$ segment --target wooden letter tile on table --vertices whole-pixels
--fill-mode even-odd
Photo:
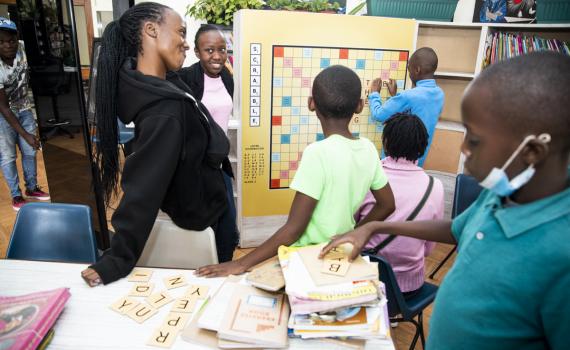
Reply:
[[[164,283],[167,289],[172,289],[181,287],[187,285],[186,278],[182,275],[178,275],[176,276],[168,277],[164,279]]]
[[[150,279],[152,275],[153,271],[148,269],[135,268],[131,273],[128,278],[129,283],[130,282],[148,282]]]
[[[183,298],[177,299],[172,307],[171,312],[173,312],[192,313],[194,308],[197,301],[197,298],[193,297],[194,298]]]
[[[198,285],[192,285],[192,286],[188,288],[185,294],[185,297],[190,298],[196,297],[199,299],[205,299],[208,295],[209,288],[208,286]]]
[[[165,305],[174,300],[166,291],[162,291],[151,295],[149,296],[145,299],[148,304],[153,307],[157,309]]]
[[[165,319],[165,320],[162,326],[164,328],[171,328],[180,330],[183,329],[190,318],[191,317],[190,313],[170,312]]]
[[[346,254],[343,247],[335,247],[331,249],[324,257],[325,260],[332,259],[337,259],[346,257]]]
[[[327,274],[339,276],[345,276],[350,266],[347,256],[343,258],[335,259],[327,259],[323,261],[321,272]]]
[[[128,297],[123,297],[111,305],[110,308],[120,314],[124,314],[126,313],[138,305],[140,303],[136,300]]]
[[[131,310],[127,313],[128,316],[139,323],[142,323],[152,316],[158,312],[158,310],[146,304],[142,303],[141,304]]]
[[[153,283],[140,283],[133,285],[129,294],[131,296],[140,297],[144,297],[149,296],[152,292],[154,285]]]
[[[175,340],[178,333],[178,329],[176,329],[169,327],[163,327],[155,330],[152,336],[147,343],[148,345],[165,348],[170,348]]]

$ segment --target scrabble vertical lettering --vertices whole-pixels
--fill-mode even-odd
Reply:
[[[261,91],[261,44],[257,43],[250,43],[250,88],[249,127],[259,127],[260,125]]]

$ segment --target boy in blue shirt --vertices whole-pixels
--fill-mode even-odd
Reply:
[[[459,245],[455,263],[440,286],[431,318],[427,349],[462,349],[519,350],[567,349],[570,326],[570,303],[568,299],[570,288],[570,175],[568,167],[570,152],[570,125],[568,118],[570,103],[565,91],[570,84],[570,58],[558,53],[541,52],[530,54],[492,65],[481,73],[466,90],[462,103],[462,118],[467,132],[461,148],[466,157],[465,168],[486,188],[467,210],[452,221],[371,222],[337,238],[323,249],[323,254],[335,246],[348,241],[355,246],[353,259],[372,234],[378,231]]]
[[[423,122],[428,132],[429,138],[427,147],[424,154],[418,161],[418,166],[422,166],[428,154],[437,122],[443,108],[444,100],[444,94],[441,88],[437,86],[434,78],[434,74],[437,68],[438,60],[437,56],[433,49],[427,47],[423,47],[415,51],[413,55],[410,57],[408,70],[414,88],[397,93],[397,87],[394,79],[390,79],[386,84],[389,93],[392,97],[382,104],[380,94],[383,83],[380,78],[375,79],[371,84],[368,99],[372,118],[382,123],[389,119],[393,114],[406,112],[417,115]],[[384,152],[382,152],[382,158],[384,158]]]

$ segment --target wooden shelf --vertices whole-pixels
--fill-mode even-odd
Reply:
[[[444,78],[456,78],[473,79],[475,75],[474,73],[466,72],[456,72],[440,71],[436,71],[434,75],[437,77]]]

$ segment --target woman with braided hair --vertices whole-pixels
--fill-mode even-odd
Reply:
[[[107,284],[125,276],[132,270],[141,254],[151,231],[159,209],[167,213],[176,225],[186,229],[202,230],[210,226],[215,229],[220,216],[227,209],[226,191],[220,166],[229,153],[229,142],[223,131],[176,73],[182,66],[189,46],[186,40],[186,26],[182,18],[171,8],[157,3],[147,2],[138,4],[126,11],[119,20],[111,22],[104,31],[97,69],[96,111],[98,144],[96,158],[99,170],[99,179],[107,206],[112,195],[117,193],[119,168],[117,141],[117,117],[126,124],[132,122],[136,125],[132,153],[125,161],[121,182],[123,195],[112,217],[112,224],[115,230],[110,249],[106,251],[99,261],[82,272],[82,276],[89,285]]]

